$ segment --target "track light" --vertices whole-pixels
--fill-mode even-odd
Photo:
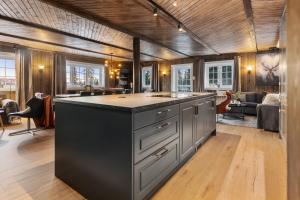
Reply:
[[[175,7],[177,7],[177,1],[174,1],[172,5]]]
[[[158,16],[158,12],[157,8],[154,8],[153,11],[153,16]]]
[[[180,32],[184,32],[184,30],[179,22],[178,27],[178,31]]]

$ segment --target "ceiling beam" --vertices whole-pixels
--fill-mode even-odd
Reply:
[[[182,27],[191,38],[201,45],[215,53],[215,54],[220,55],[220,53],[209,45],[202,40],[199,36],[194,33],[189,29],[178,19],[166,10],[161,6],[152,0],[147,0],[151,5],[152,6],[156,8],[166,15],[168,17],[173,20],[176,24],[175,25],[176,27],[179,23]]]
[[[82,17],[100,24],[104,25],[121,32],[132,36],[133,37],[137,37],[145,41],[158,45],[176,53],[179,54],[183,55],[187,57],[191,57],[192,56],[182,52],[181,52],[166,45],[165,45],[143,35],[133,32],[129,30],[124,27],[119,27],[121,26],[112,23],[106,19],[102,17],[98,16],[95,15],[85,11],[75,6],[63,3],[58,0],[38,0],[40,1],[58,8],[65,10],[78,16]]]
[[[243,0],[244,9],[246,16],[248,22],[250,26],[250,35],[252,39],[255,44],[256,51],[258,51],[258,48],[256,35],[254,19],[252,5],[251,0]]]
[[[11,37],[19,39],[26,40],[28,41],[41,43],[51,45],[62,47],[64,48],[68,48],[76,50],[88,52],[98,54],[107,56],[111,56],[111,54],[103,53],[86,49],[75,47],[67,45],[65,45],[57,43],[49,42],[36,39],[24,37],[22,36],[18,36],[10,34],[0,32],[0,35],[4,36]],[[113,57],[120,58],[128,60],[132,60],[132,58],[125,57],[123,56],[113,55]]]
[[[56,33],[67,36],[79,39],[86,41],[91,42],[98,44],[115,48],[130,52],[133,52],[133,50],[122,47],[115,45],[103,42],[96,40],[91,39],[74,34],[63,31],[58,30],[47,26],[42,25],[24,21],[18,19],[12,18],[6,16],[0,15],[0,19],[1,19],[15,23],[16,23],[34,28],[36,28],[51,32]],[[166,61],[168,59],[166,59],[156,56],[141,52],[142,55],[151,57],[157,59]]]

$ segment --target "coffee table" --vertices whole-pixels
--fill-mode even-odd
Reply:
[[[231,109],[227,111],[227,112],[223,114],[223,117],[227,116],[230,117],[236,118],[244,120],[245,116],[245,110],[246,104],[240,103],[232,103],[227,106]]]

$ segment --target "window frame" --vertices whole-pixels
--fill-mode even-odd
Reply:
[[[217,61],[205,62],[204,73],[205,74],[204,81],[204,86],[205,90],[231,90],[233,89],[234,79],[234,71],[235,69],[234,64],[234,60],[223,60],[221,61]],[[223,85],[222,68],[224,66],[231,66],[231,85]],[[217,85],[213,86],[209,83],[209,69],[212,67],[216,67],[218,68],[217,73],[218,71],[217,80],[218,84],[220,84],[220,85],[219,89]],[[228,79],[228,78],[229,77],[225,78]]]
[[[0,90],[1,92],[16,91],[17,87],[17,80],[16,63],[16,57],[15,53],[5,52],[0,52],[0,59],[7,60],[13,60],[15,65],[14,68],[15,72],[15,76],[6,76],[6,73],[7,67],[5,63],[5,67],[3,67],[5,71],[5,76],[0,76],[0,78],[6,79],[4,78],[12,79],[14,78],[15,79],[15,83],[14,87],[5,88],[7,87],[0,88]],[[9,69],[11,69],[10,67]]]
[[[66,60],[66,86],[67,90],[73,90],[84,89],[84,86],[87,85],[88,85],[88,79],[86,69],[91,68],[96,68],[100,70],[99,79],[99,84],[98,86],[92,85],[93,88],[96,89],[104,88],[105,86],[105,75],[106,69],[104,64],[100,64],[81,62],[69,60]],[[72,67],[76,67],[85,68],[85,73],[84,78],[85,80],[85,85],[82,86],[80,85],[68,84],[67,75],[67,66],[70,66],[70,83],[72,83]],[[101,72],[102,70],[102,74]]]
[[[178,70],[183,69],[190,69],[190,86],[191,90],[190,92],[193,92],[193,82],[194,78],[193,73],[193,63],[187,63],[183,64],[177,64],[171,65],[171,92],[181,92],[179,91],[178,90],[178,79],[176,78]],[[190,91],[186,91],[188,92]]]
[[[153,68],[152,66],[148,66],[146,67],[142,67],[142,73],[141,71],[142,79],[142,89],[152,89],[152,84],[153,76],[152,72],[153,74]],[[145,85],[145,82],[144,71],[150,71],[150,85]]]

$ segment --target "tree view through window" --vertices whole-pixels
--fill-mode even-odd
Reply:
[[[180,64],[178,65],[172,65],[172,92],[191,92],[193,91],[192,84],[193,86],[192,79],[193,75],[192,70],[192,64]]]
[[[98,65],[86,63],[83,63],[68,61],[66,67],[66,74],[67,88],[81,88],[85,86],[86,85],[91,85],[94,87],[104,87],[105,83],[104,81],[105,81],[104,65]]]
[[[142,87],[144,90],[151,89],[152,83],[152,67],[143,67],[142,70]]]
[[[16,88],[16,72],[15,55],[13,54],[11,55],[0,55],[0,91],[14,91]]]

